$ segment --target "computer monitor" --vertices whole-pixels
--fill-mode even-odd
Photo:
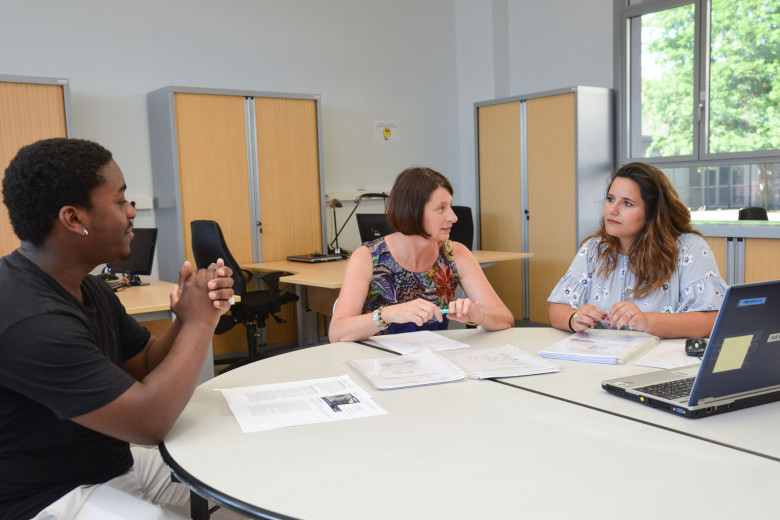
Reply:
[[[472,250],[474,231],[474,226],[471,208],[466,206],[462,206],[452,205],[451,207],[457,217],[457,221],[453,224],[450,234],[450,240],[458,242],[466,246],[467,249]]]
[[[356,216],[361,242],[362,243],[368,242],[395,232],[388,224],[385,214],[380,214],[358,213]]]
[[[133,228],[134,237],[130,243],[131,250],[130,255],[126,258],[107,264],[107,269],[112,273],[122,273],[128,276],[130,286],[142,285],[149,285],[140,281],[139,275],[150,275],[152,268],[158,230],[157,228]]]

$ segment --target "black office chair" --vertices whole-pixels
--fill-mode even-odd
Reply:
[[[467,247],[470,251],[472,249],[474,233],[474,226],[471,208],[470,207],[453,205],[452,208],[458,219],[456,223],[452,227],[450,234],[450,239],[461,243]]]
[[[766,209],[762,207],[747,207],[739,210],[738,217],[739,220],[768,220],[768,217]]]
[[[280,293],[279,284],[279,277],[291,274],[280,271],[270,272],[257,277],[267,285],[267,290],[247,291],[247,279],[252,280],[254,274],[241,268],[229,251],[218,223],[210,220],[197,220],[191,222],[192,246],[195,262],[198,268],[205,268],[219,258],[223,259],[226,266],[232,268],[233,290],[236,295],[241,297],[241,301],[231,306],[230,313],[221,316],[215,331],[216,335],[225,333],[240,323],[246,328],[248,356],[215,359],[215,364],[231,364],[221,372],[227,371],[258,359],[258,346],[266,346],[262,339],[262,331],[266,326],[266,320],[270,315],[278,323],[286,322],[274,314],[280,311],[282,305],[297,301],[299,296],[286,291]]]
[[[370,213],[358,213],[356,216],[361,243],[372,241],[376,239],[394,233],[393,229],[389,225],[386,216],[382,213],[378,214]]]

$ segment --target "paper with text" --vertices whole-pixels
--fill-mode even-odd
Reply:
[[[427,349],[396,357],[352,360],[348,363],[355,368],[378,389],[386,390],[405,387],[426,385],[459,381],[470,378],[476,379],[512,377],[539,374],[560,371],[558,366],[511,345],[500,347],[471,347],[442,351],[434,351]]]
[[[407,333],[373,336],[369,339],[388,349],[400,354],[406,354],[427,348],[434,351],[453,349],[468,347],[469,345],[445,337],[430,331],[419,331]]]
[[[560,371],[559,367],[553,363],[531,354],[515,346],[509,344],[501,347],[472,347],[463,349],[451,350],[440,354],[458,366],[466,370],[470,377],[479,379],[484,378],[498,378],[522,376],[554,372]]]
[[[633,364],[664,369],[677,368],[701,363],[700,357],[687,355],[685,351],[684,340],[662,340],[658,345],[640,358]]]
[[[348,362],[365,376],[377,389],[391,389],[464,380],[466,376],[463,372],[454,367],[427,348],[419,351],[396,357],[352,360]]]
[[[387,412],[375,404],[370,394],[364,390],[346,374],[336,377],[225,389],[220,390],[244,433],[255,432],[300,425],[382,415]]]

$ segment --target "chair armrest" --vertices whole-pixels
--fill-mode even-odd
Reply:
[[[295,301],[299,298],[296,296],[291,300],[289,298],[285,298],[285,302],[282,302],[282,295],[280,292],[279,279],[284,276],[288,276],[293,273],[282,271],[272,271],[270,272],[266,272],[261,275],[258,273],[254,273],[256,279],[263,281],[266,285],[270,294],[271,304],[271,313],[278,312],[281,308],[282,303],[286,303],[290,301]]]

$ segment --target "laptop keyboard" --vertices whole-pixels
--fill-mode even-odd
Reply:
[[[673,400],[689,396],[696,377],[694,377],[637,388],[634,390],[670,400]]]

